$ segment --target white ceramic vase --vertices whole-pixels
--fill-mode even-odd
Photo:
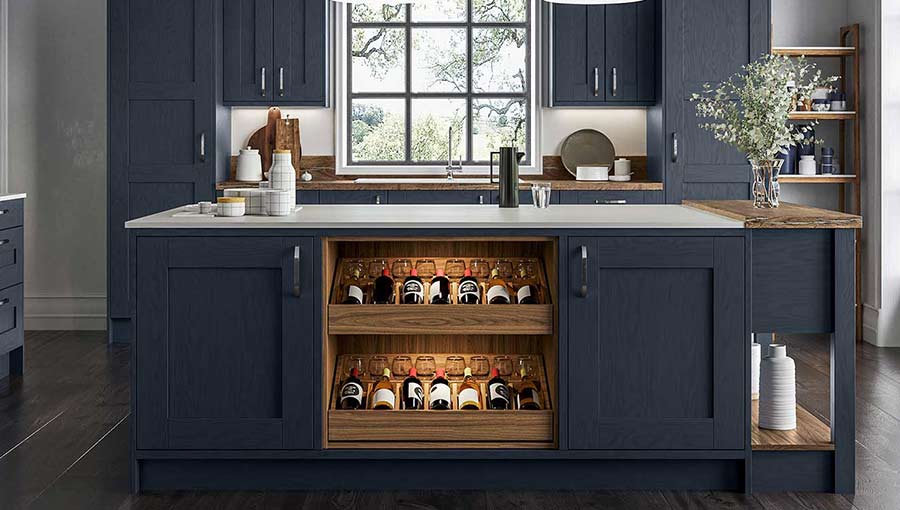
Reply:
[[[764,429],[779,430],[792,430],[796,428],[796,373],[794,360],[786,355],[786,346],[781,344],[771,344],[767,356],[761,360],[760,372],[759,427]]]
[[[237,162],[236,175],[235,180],[247,182],[258,182],[262,180],[262,167],[261,158],[258,150],[253,149],[249,148],[240,150]]]
[[[287,191],[293,192],[290,202],[290,208],[292,212],[296,205],[296,184],[297,176],[296,171],[292,165],[290,151],[286,150],[276,150],[273,154],[273,163],[269,171],[268,176],[270,188],[274,190]]]
[[[759,384],[760,376],[761,354],[761,344],[754,342],[751,345],[751,396],[752,400],[759,400]]]

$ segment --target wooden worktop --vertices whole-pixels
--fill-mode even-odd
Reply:
[[[744,222],[745,228],[754,229],[858,229],[862,227],[862,220],[860,216],[796,204],[782,202],[780,207],[772,209],[755,208],[752,201],[732,200],[711,200],[709,201],[683,201],[684,205]]]

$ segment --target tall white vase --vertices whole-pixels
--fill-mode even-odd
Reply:
[[[273,162],[268,174],[270,189],[284,191],[291,191],[290,204],[290,210],[293,211],[296,206],[296,183],[297,175],[291,161],[291,152],[288,150],[276,150],[273,154]]]
[[[751,345],[751,396],[752,400],[759,400],[759,387],[761,359],[761,344],[754,342]]]
[[[761,360],[760,373],[759,428],[775,430],[792,430],[796,428],[796,373],[794,360],[786,355],[786,345],[776,344],[769,345],[768,355]]]

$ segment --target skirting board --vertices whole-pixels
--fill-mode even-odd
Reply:
[[[106,329],[106,298],[101,296],[83,296],[79,297],[63,296],[26,296],[24,302],[25,307],[24,318],[26,330],[92,330],[101,331]]]

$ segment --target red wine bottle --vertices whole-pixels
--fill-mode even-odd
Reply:
[[[382,274],[374,281],[373,304],[395,304],[394,281],[388,269],[383,269]]]
[[[430,409],[435,410],[447,410],[451,409],[451,389],[445,375],[445,369],[437,369],[435,377],[431,384],[429,399],[430,401]]]
[[[424,408],[424,393],[422,383],[417,377],[417,369],[411,368],[408,377],[403,381],[402,388],[402,397],[403,409],[409,409],[416,410]]]
[[[410,275],[405,280],[402,289],[402,302],[405,304],[422,304],[424,301],[424,285],[416,269],[412,269]]]
[[[353,367],[350,372],[349,376],[342,386],[340,394],[340,409],[356,409],[362,407],[363,397],[363,391],[361,382],[358,376],[359,371],[357,367]]]
[[[506,410],[510,408],[510,396],[509,389],[505,381],[500,377],[498,368],[493,368],[491,372],[491,378],[488,383],[488,404],[490,409],[495,410]]]
[[[431,282],[429,293],[429,302],[432,304],[451,304],[450,287],[450,282],[443,269],[438,269]]]
[[[476,278],[472,276],[472,273],[470,269],[465,269],[464,276],[459,282],[458,295],[458,300],[460,304],[481,304],[481,292]]]

